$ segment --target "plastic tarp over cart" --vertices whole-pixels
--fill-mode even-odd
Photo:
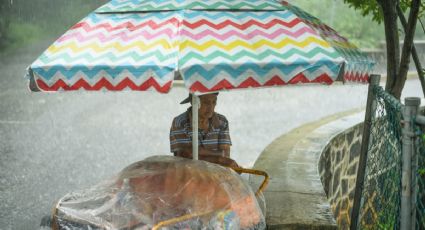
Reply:
[[[54,207],[52,229],[192,229],[265,229],[265,218],[258,201],[263,205],[264,200],[258,199],[248,184],[234,170],[203,161],[195,161],[177,157],[167,156],[155,156],[132,164],[124,169],[114,178],[84,191],[71,193],[63,197]]]

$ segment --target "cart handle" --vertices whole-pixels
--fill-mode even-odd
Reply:
[[[264,179],[262,183],[258,189],[255,194],[256,197],[258,197],[260,193],[264,191],[270,179],[269,175],[264,171],[259,170],[255,169],[251,169],[236,167],[229,167],[231,168],[238,173],[245,173],[255,175],[264,176]]]
[[[158,223],[152,227],[152,230],[158,230],[166,226],[175,224],[181,222],[197,217],[205,216],[211,214],[215,212],[213,211],[204,211],[206,212],[195,213],[189,214],[174,218],[164,221]]]

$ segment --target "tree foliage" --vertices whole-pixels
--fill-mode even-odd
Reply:
[[[394,96],[399,99],[401,95],[407,77],[407,73],[411,54],[413,41],[416,29],[416,25],[419,17],[424,14],[425,7],[425,3],[420,0],[342,0],[350,6],[361,11],[363,15],[372,14],[375,21],[384,23],[387,53],[387,80],[385,89]],[[405,18],[404,14],[408,14],[408,18],[407,25],[399,31],[398,26],[399,17]],[[403,47],[400,50],[400,31],[404,31]],[[424,93],[425,95],[424,81],[423,77],[419,74]],[[417,71],[420,73],[421,69]]]
[[[344,2],[345,3],[354,8],[360,11],[363,16],[372,15],[374,21],[381,23],[383,20],[383,13],[380,7],[380,6],[376,0],[343,0]],[[412,1],[413,0],[400,0],[400,6],[404,13],[405,12],[410,8]],[[421,6],[419,15],[420,17],[424,15],[425,11],[425,2],[421,2]],[[387,4],[386,2],[383,4]]]
[[[386,41],[387,65],[387,80],[386,89],[399,99],[407,75],[413,39],[425,39],[424,25],[415,26],[418,18],[422,18],[425,23],[425,3],[420,0],[325,0],[318,1],[304,0],[295,0],[291,3],[298,5],[331,26],[342,35],[361,48],[371,48],[380,46],[382,40]],[[406,27],[410,30],[404,33],[404,28],[400,24],[398,18],[399,14],[411,18]],[[420,77],[423,90],[425,96],[425,79]],[[400,44],[406,44],[408,45],[400,48]]]

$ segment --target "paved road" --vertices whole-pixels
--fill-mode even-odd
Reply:
[[[26,68],[45,47],[39,46],[6,57],[2,56],[0,62],[1,75],[0,80],[0,229],[37,229],[43,215],[48,214],[53,203],[66,193],[77,189],[86,188],[115,173],[130,163],[155,154],[169,154],[169,145],[168,138],[170,122],[174,116],[184,111],[186,107],[178,104],[188,93],[182,88],[174,88],[170,94],[162,95],[155,92],[127,92],[111,93],[105,92],[87,93],[83,92],[46,94],[29,92],[23,76]],[[233,142],[232,153],[236,160],[245,166],[251,166],[263,149],[273,140],[282,134],[302,124],[334,113],[364,106],[366,98],[366,85],[334,85],[332,86],[310,86],[274,88],[220,93],[217,111],[226,115],[230,122],[230,128]],[[421,96],[418,80],[408,81],[405,92],[410,96]]]

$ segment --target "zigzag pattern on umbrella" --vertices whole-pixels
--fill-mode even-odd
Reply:
[[[73,66],[69,68],[64,66],[59,65],[51,67],[45,67],[33,66],[32,69],[34,73],[38,76],[42,78],[46,81],[50,81],[55,78],[60,79],[67,81],[72,81],[76,78],[81,78],[81,74],[88,79],[94,79],[107,76],[112,80],[119,78],[123,74],[130,76],[136,82],[141,81],[141,77],[142,78],[147,75],[154,76],[156,77],[158,81],[167,81],[172,80],[174,76],[174,72],[175,68],[168,66],[159,65],[153,62],[143,66],[133,67],[135,66],[120,66],[114,67],[101,65],[92,67],[82,66]]]
[[[270,70],[279,69],[283,75],[291,75],[295,72],[303,71],[307,73],[314,73],[317,68],[323,69],[327,68],[335,71],[328,71],[328,75],[335,77],[338,75],[338,70],[334,69],[344,61],[342,60],[339,62],[331,60],[319,60],[316,62],[310,63],[300,59],[299,61],[295,60],[286,66],[284,63],[275,61],[254,63],[246,62],[238,67],[233,64],[229,64],[223,63],[215,65],[210,69],[203,65],[192,65],[183,72],[183,76],[188,79],[195,75],[199,78],[211,79],[215,77],[219,78],[223,71],[227,74],[224,75],[234,79],[238,78],[242,72],[253,72],[258,74],[259,76],[268,75]],[[148,75],[155,76],[158,80],[168,78],[172,81],[174,68],[168,66],[164,66],[151,62],[150,64],[138,67],[124,65],[115,67],[109,66],[97,66],[93,67],[81,66],[74,66],[70,68],[58,65],[44,68],[33,65],[32,69],[37,76],[42,78],[46,81],[50,81],[55,78],[60,78],[66,81],[72,81],[76,78],[78,74],[84,74],[85,78],[90,79],[96,79],[103,76],[109,76],[112,80],[123,73],[127,73],[133,77],[135,82],[144,76]]]
[[[115,48],[119,51],[124,51],[130,49],[134,46],[146,50],[159,47],[166,50],[178,47],[178,39],[177,41],[178,29],[176,26],[180,21],[173,15],[168,15],[168,17],[160,18],[126,18],[121,20],[106,18],[100,22],[94,22],[93,17],[89,17],[73,26],[69,31],[58,39],[48,50],[54,52],[60,51],[59,47],[70,48],[65,46],[73,42],[75,47],[83,50],[90,45],[98,49],[104,49]]]
[[[186,13],[182,31],[183,40],[179,47],[180,51],[179,68],[184,69],[183,74],[186,80],[194,75],[200,78],[216,78],[220,79],[219,72],[225,69],[226,75],[237,78],[241,71],[232,69],[236,65],[248,66],[260,76],[268,73],[260,72],[270,68],[264,68],[266,62],[278,69],[284,70],[286,75],[294,70],[284,63],[294,63],[298,66],[319,66],[323,63],[327,63],[333,69],[345,61],[324,40],[313,31],[303,22],[293,14],[286,12],[255,12],[246,17],[245,12],[226,12],[225,15],[232,15],[232,18],[243,18],[230,23],[227,16],[215,21],[209,19],[215,16],[215,12],[191,12],[188,18]],[[204,37],[200,39],[194,39],[199,31],[211,33],[226,33],[225,27],[231,25],[231,31],[243,36]],[[243,35],[255,30],[260,31],[264,29],[268,34],[282,28],[294,33],[281,33],[272,39],[266,35],[264,38],[261,33],[251,37]],[[206,71],[202,66],[214,65],[216,71]],[[253,15],[261,17],[262,21],[252,19]],[[330,75],[336,78],[337,72],[329,72]],[[311,73],[307,68],[302,70]],[[296,34],[296,38],[290,36]]]
[[[288,82],[295,76],[301,73],[310,81],[314,80],[317,76],[325,74],[328,76],[331,81],[335,81],[343,63],[337,64],[329,61],[327,62],[323,61],[312,64],[307,63],[302,65],[293,63],[291,64],[285,65],[275,62],[267,63],[262,66],[256,63],[245,63],[239,66],[234,66],[222,64],[218,65],[199,65],[191,66],[186,69],[182,69],[181,75],[188,86],[196,82],[200,82],[207,87],[210,88],[222,80],[226,80],[234,86],[239,85],[248,78],[255,76],[259,85],[264,85],[271,78],[278,75],[284,82]]]
[[[138,39],[145,39],[150,40],[155,39],[158,37],[162,37],[171,39],[175,39],[177,33],[176,28],[166,27],[158,25],[161,28],[154,31],[151,31],[147,29],[141,29],[139,24],[138,27],[140,28],[132,28],[132,23],[126,23],[126,25],[120,25],[113,28],[105,28],[110,27],[110,23],[104,23],[93,27],[86,22],[82,22],[71,28],[76,30],[81,28],[82,31],[71,31],[74,33],[68,33],[63,36],[56,41],[59,42],[64,42],[73,39],[79,42],[85,42],[93,39],[97,39],[100,43],[105,43],[109,42],[113,40],[123,42],[127,42]],[[123,30],[119,30],[119,27],[126,27],[127,31]],[[149,26],[153,25],[152,22]]]
[[[137,85],[131,80],[127,78],[115,85],[111,84],[106,78],[100,78],[99,81],[94,84],[90,84],[83,79],[80,79],[73,84],[69,84],[60,79],[53,84],[49,85],[41,79],[37,79],[37,84],[40,89],[44,91],[62,91],[60,90],[69,91],[80,90],[97,91],[101,90],[120,91],[127,90],[144,91],[152,89],[162,93],[167,93],[171,87],[172,81],[166,83],[165,85],[161,86],[156,82],[155,78],[152,77],[147,80],[141,85]],[[224,79],[211,87],[208,87],[198,81],[192,84],[189,88],[192,92],[203,92],[216,91],[224,89],[231,89],[255,87],[265,87],[279,85],[307,83],[315,83],[330,84],[334,81],[326,74],[323,74],[310,81],[303,73],[299,73],[287,82],[283,81],[281,77],[275,76],[263,84],[261,84],[253,77],[249,77],[244,81],[237,85],[232,85],[228,80]]]
[[[193,35],[195,39],[204,36],[212,35],[217,38],[221,38],[231,36],[238,36],[242,38],[251,38],[257,36],[261,36],[273,39],[281,34],[296,38],[305,33],[316,34],[314,30],[304,25],[301,27],[296,27],[302,20],[295,18],[293,14],[287,11],[272,14],[268,13],[259,13],[245,12],[241,14],[217,12],[202,14],[198,12],[185,12],[185,17],[191,19],[202,15],[203,19],[191,24],[186,21],[184,22],[187,27],[191,29],[199,29],[200,31]],[[57,42],[62,42],[71,39],[76,39],[83,42],[90,39],[98,39],[102,42],[106,42],[113,39],[119,39],[123,41],[127,41],[142,36],[146,39],[151,39],[165,34],[172,39],[176,35],[177,25],[179,21],[174,14],[167,13],[163,15],[159,13],[151,16],[140,16],[136,14],[131,14],[131,16],[103,15],[92,14],[87,19],[80,22],[73,26],[68,33],[59,38]],[[272,29],[272,31],[265,31],[258,29],[253,30],[246,34],[236,31],[214,31],[228,26],[243,30],[256,25],[264,29]],[[246,17],[250,20],[239,24],[233,22],[233,20],[244,20]],[[221,17],[227,19],[219,23],[209,23],[209,21],[219,21]],[[180,32],[184,35],[190,35],[188,31],[185,30]],[[270,27],[274,27],[277,25],[283,25],[274,30]],[[127,34],[129,31],[138,31],[136,33]],[[208,28],[198,28],[206,24]],[[77,29],[82,29],[79,33],[75,34]],[[271,15],[276,18],[270,19]],[[92,34],[95,30],[97,34]],[[158,18],[156,21],[152,18]],[[158,17],[158,14],[163,16]],[[267,20],[267,23],[262,23]],[[87,35],[84,33],[91,33]],[[124,29],[128,31],[120,30]],[[101,21],[101,23],[96,22]]]
[[[149,46],[141,42],[135,44],[129,43],[125,45],[121,45],[116,41],[112,44],[103,47],[96,43],[82,43],[85,45],[79,48],[75,40],[70,37],[76,38],[79,42],[83,36],[89,36],[95,40],[93,33],[86,32],[105,29],[109,32],[113,31],[114,27],[110,26],[106,23],[102,23],[102,26],[96,25],[92,26],[93,30],[89,29],[90,23],[81,22],[72,28],[76,30],[83,28],[85,33],[81,34],[74,31],[66,34],[58,40],[61,46],[53,45],[48,51],[50,56],[44,56],[40,59],[43,63],[56,62],[62,60],[66,63],[72,63],[79,60],[83,60],[87,63],[96,63],[96,61],[102,61],[109,60],[113,63],[128,58],[135,61],[146,59],[154,58],[157,63],[162,62],[171,57],[175,57],[175,54],[165,55],[157,51],[151,53],[146,51],[140,53],[143,49],[154,47],[154,45],[160,45],[164,49],[167,45],[157,41],[153,45]],[[302,52],[309,44],[314,42],[315,38],[307,37],[312,41],[303,41],[298,43],[294,40],[288,39],[276,45],[268,41],[261,41],[251,45],[242,41],[234,41],[226,47],[234,49],[240,46],[245,48],[251,46],[255,47],[264,46],[272,46],[272,49],[262,51],[256,60],[266,59],[268,54],[272,57],[278,57],[288,60],[293,55],[298,56],[302,55],[309,58],[317,55],[322,52],[324,56],[331,56],[333,55],[325,50],[316,49],[308,54]],[[256,53],[243,50],[235,55],[228,51],[232,50],[225,50],[225,52],[217,51],[209,57],[216,59],[217,57],[234,61],[235,57],[241,58],[242,57],[252,56]],[[55,71],[67,71],[66,69],[60,68],[52,68],[48,71],[38,73],[41,75],[46,75],[47,79],[56,74]],[[75,72],[80,71],[87,72],[88,77],[96,74],[96,71],[102,71],[102,68],[96,68],[89,70],[82,65],[81,69],[74,70]],[[125,25],[119,24],[114,25],[116,29],[129,28],[134,31],[136,27],[132,23],[124,22]],[[250,25],[270,28],[274,24],[266,26],[268,22],[261,24],[258,23],[252,24],[248,21]],[[183,59],[190,60],[192,55],[195,56],[200,53],[189,52],[187,56],[183,56]],[[275,51],[280,46],[291,50],[282,52],[282,55]],[[203,51],[208,48],[209,44],[203,44],[197,49]],[[301,47],[297,51],[287,43],[294,43]],[[251,17],[259,15],[264,19],[264,14],[258,14],[250,13],[245,17]],[[70,49],[77,54],[74,60],[69,52]],[[210,46],[224,45],[219,43],[210,42]],[[296,23],[287,23],[284,25],[291,25],[301,27]],[[183,43],[179,49],[185,49],[187,43]],[[316,43],[322,42],[321,46],[327,46],[321,40]],[[131,73],[135,69],[131,67],[128,69]],[[277,24],[284,22],[283,20],[277,20]],[[104,41],[101,39],[97,39],[92,42]],[[288,18],[293,19],[290,14],[286,14]],[[128,53],[124,52],[127,50],[132,50]],[[125,53],[122,55],[117,55],[117,53]],[[133,50],[140,47],[139,51]],[[288,32],[292,28],[288,26]],[[303,31],[312,32],[307,29]],[[144,26],[149,24],[144,22]],[[64,51],[63,54],[59,51]]]
[[[132,13],[126,13],[106,14],[92,13],[88,15],[85,19],[81,20],[82,21],[90,20],[93,24],[100,23],[107,21],[110,23],[117,22],[117,23],[131,21],[137,22],[141,22],[149,20],[155,21],[165,21],[172,18],[176,18],[180,19],[183,12],[179,11],[173,12],[175,11],[165,11],[161,12],[154,12]],[[154,28],[157,29],[157,27]]]
[[[208,29],[203,30],[196,33],[190,33],[192,32],[185,29],[181,30],[180,34],[189,38],[193,40],[198,40],[202,39],[206,37],[210,37],[215,38],[219,40],[225,40],[231,37],[237,37],[241,38],[245,40],[251,39],[255,37],[263,37],[272,40],[280,36],[284,35],[289,37],[298,38],[302,36],[306,33],[314,33],[310,28],[302,27],[297,30],[293,31],[283,28],[279,28],[274,31],[266,33],[265,31],[257,29],[252,30],[246,33],[242,33],[238,31],[232,30],[220,33],[216,31]]]
[[[281,19],[276,18],[271,21],[266,23],[258,21],[254,19],[247,21],[249,22],[243,23],[241,24],[230,19],[224,21],[218,24],[217,24],[206,19],[204,19],[198,20],[193,23],[189,23],[187,20],[183,21],[183,25],[188,28],[193,29],[195,29],[202,26],[208,26],[216,30],[219,30],[229,26],[233,27],[237,29],[242,30],[246,29],[252,26],[256,26],[263,29],[268,29],[274,26],[279,25],[283,26],[284,27],[292,27],[300,22],[301,22],[301,20],[296,18],[292,21],[287,22]]]
[[[250,77],[245,80],[238,85],[234,85],[226,79],[224,79],[212,86],[208,87],[201,83],[197,81],[187,86],[191,92],[207,92],[225,90],[235,89],[252,88],[266,87],[283,85],[294,84],[318,83],[327,84],[332,84],[333,82],[331,78],[326,74],[319,75],[319,76],[312,80],[308,80],[303,73],[299,73],[299,74],[295,76],[287,82],[283,81],[280,76],[274,76],[269,80],[263,84],[258,83],[255,77]]]
[[[198,11],[190,10],[166,12],[151,12],[124,14],[92,14],[74,26],[54,43],[31,67],[40,86],[51,90],[56,89],[67,90],[86,89],[91,90],[106,89],[111,90],[124,89],[142,90],[151,88],[164,92],[174,76],[173,72],[180,70],[184,79],[204,89],[214,89],[221,87],[233,88],[263,86],[270,84],[287,84],[293,82],[319,82],[330,83],[338,76],[342,63],[346,63],[344,79],[348,81],[363,81],[371,67],[368,59],[361,55],[357,48],[316,19],[308,20],[309,15],[300,16],[289,11],[290,6],[282,6],[277,2],[279,11]],[[220,7],[208,1],[185,2],[183,6],[177,1],[167,1],[114,0],[108,6],[118,7],[136,5],[186,7]],[[249,0],[245,7],[262,7],[260,1]],[[237,0],[229,3],[222,2],[224,7],[240,6],[241,2]],[[254,73],[259,76],[250,76],[246,73]],[[300,80],[290,80],[297,75]]]
[[[157,66],[154,64],[149,67],[147,66],[141,66],[131,72],[125,68],[121,67],[112,68],[108,66],[102,67],[96,66],[91,69],[89,67],[86,72],[80,71],[74,72],[78,68],[72,67],[68,69],[63,68],[63,72],[51,70],[45,70],[41,67],[35,68],[32,71],[40,88],[45,91],[62,90],[77,90],[81,89],[92,90],[122,90],[126,89],[133,90],[142,90],[155,89],[161,92],[167,92],[171,86],[170,82],[172,82],[174,77],[174,69]],[[53,75],[48,79],[39,77],[39,74],[44,71],[50,72]],[[100,71],[93,69],[101,69]],[[137,75],[133,75],[133,73],[137,73]],[[162,75],[162,78],[157,77]]]
[[[280,3],[276,1],[268,1],[268,2],[253,0],[244,1],[236,0],[229,1],[225,0],[212,1],[208,0],[196,1],[188,1],[190,0],[182,1],[173,1],[153,0],[149,1],[143,0],[113,0],[95,11],[99,13],[124,12],[156,11],[179,10],[186,9],[209,10],[207,9],[235,10],[280,10],[284,9]]]
[[[249,57],[258,60],[266,59],[268,56],[286,60],[290,59],[293,56],[299,56],[309,58],[322,55],[327,57],[327,59],[336,59],[340,57],[334,50],[321,47],[314,46],[314,43],[309,41],[299,44],[289,44],[281,47],[281,50],[271,48],[265,47],[258,47],[262,49],[254,47],[249,47],[247,43],[240,42],[235,42],[225,46],[221,46],[222,49],[214,50],[218,46],[213,42],[196,46],[201,49],[193,49],[193,47],[186,47],[185,54],[181,59],[181,63],[186,63],[192,58],[199,59],[201,58],[208,62],[212,59],[219,57],[226,60],[233,61],[243,57]],[[141,52],[140,49],[130,49],[126,52],[116,52],[96,46],[86,46],[85,49],[80,49],[72,44],[67,46],[57,47],[53,47],[53,52],[43,54],[40,58],[40,63],[54,63],[62,59],[67,63],[80,60],[87,62],[95,62],[99,60],[103,61],[108,60],[115,62],[119,62],[128,58],[136,62],[148,58],[154,58],[162,62],[166,60],[171,59],[177,56],[176,51],[166,53],[156,50]],[[76,53],[64,52],[57,52],[57,49],[68,51],[72,50]],[[203,49],[203,52],[198,51]],[[234,53],[229,53],[230,50]]]
[[[306,47],[305,49],[293,48],[288,49],[284,52],[280,52],[270,49],[265,49],[262,51],[257,53],[245,50],[237,51],[239,52],[230,53],[218,50],[207,53],[191,52],[187,52],[179,61],[179,66],[187,66],[191,64],[208,63],[220,63],[227,62],[240,63],[253,61],[257,61],[264,63],[279,60],[283,63],[289,63],[293,62],[298,63],[303,63],[314,64],[315,61],[328,60],[333,60],[339,63],[344,60],[336,53],[319,47],[310,48]]]
[[[96,25],[97,28],[91,27],[87,22],[83,22],[78,24],[72,29],[76,29],[81,28],[88,34],[77,32],[70,34],[66,34],[57,40],[58,43],[65,42],[68,40],[75,40],[73,41],[84,43],[91,40],[97,40],[102,43],[106,43],[115,40],[120,40],[124,42],[128,42],[134,40],[144,38],[150,40],[154,39],[161,36],[171,38],[169,39],[175,38],[176,34],[175,29],[167,28],[159,29],[156,31],[151,32],[147,30],[139,30],[135,33],[130,34],[125,31],[120,31],[116,33],[111,34],[107,33],[111,30],[107,29],[104,29],[108,32],[98,29],[103,25]],[[103,24],[108,26],[111,24]]]
[[[154,40],[159,36],[164,36],[165,34],[170,38],[175,38],[176,33],[170,29],[165,28],[152,34],[143,27],[135,26],[131,22],[126,22],[113,27],[108,23],[104,23],[90,27],[89,23],[85,22],[80,22],[68,33],[61,37],[48,51],[55,53],[62,50],[69,49],[75,52],[86,49],[92,49],[98,52],[113,48],[119,52],[127,50],[135,47],[143,50],[152,48],[158,45],[162,46],[163,49],[172,48],[177,46],[176,42],[169,44],[165,38],[162,40]],[[274,20],[270,23],[257,23],[253,20],[241,25],[243,29],[255,25],[268,28],[282,22],[281,20]],[[300,32],[313,32],[305,26],[305,29],[301,29],[297,31],[294,40],[288,38],[287,42],[295,43],[301,34]],[[138,39],[137,43],[124,45],[120,44],[137,38],[137,36],[141,36],[147,41],[154,39],[153,41],[148,43],[142,42],[140,38]],[[116,33],[110,33],[121,28],[125,28],[134,32],[129,35],[123,31]],[[222,25],[216,25],[206,22],[210,28],[208,31],[215,29],[222,29]],[[100,28],[104,28],[111,34],[105,35]],[[186,30],[182,30],[183,34],[188,35],[191,33]],[[78,33],[76,30],[82,27],[85,30]],[[144,25],[150,25],[151,21],[141,23]],[[223,25],[234,25],[234,23],[229,23],[226,21]],[[323,46],[327,46],[323,41],[319,41]],[[198,26],[202,26],[205,24],[200,21]],[[225,34],[221,40],[228,38]],[[72,44],[69,40],[73,40],[76,44]],[[281,46],[285,44],[285,42],[280,41]],[[140,32],[133,33],[140,28]],[[265,42],[260,41],[255,44],[264,43]],[[93,32],[97,30],[102,31],[97,33]],[[88,41],[93,40],[93,43],[88,43]],[[193,26],[186,24],[189,28]],[[287,24],[284,26],[291,26],[291,24]],[[231,33],[234,35],[242,33]],[[290,35],[289,31],[285,35]],[[108,43],[108,41],[113,41],[113,43]],[[257,36],[261,36],[261,34],[257,34]],[[197,35],[192,36],[199,36],[199,32]],[[120,40],[115,39],[120,37]],[[80,45],[81,42],[85,45]],[[268,39],[271,37],[265,37]],[[67,45],[62,45],[64,43]]]
[[[33,65],[33,69],[43,78],[47,80],[59,73],[64,74],[65,78],[69,79],[73,73],[83,72],[89,77],[95,76],[102,71],[113,74],[121,73],[123,71],[130,71],[132,75],[138,77],[142,75],[147,71],[153,71],[159,79],[168,74],[167,71],[158,70],[149,68],[152,66],[174,70],[177,64],[177,51],[178,44],[176,36],[178,28],[174,27],[177,22],[174,14],[165,13],[160,17],[122,17],[112,16],[113,20],[97,20],[101,17],[109,19],[109,17],[95,15],[91,15],[86,19],[77,24],[69,31],[55,42]],[[137,22],[141,19],[148,19],[148,21]],[[36,68],[39,66],[45,66],[44,69]],[[65,67],[72,65],[72,70]],[[94,68],[87,68],[90,66],[97,66]],[[162,28],[158,31],[154,28]],[[114,66],[120,66],[115,69]]]
[[[89,78],[94,78],[100,72],[113,76],[117,75],[124,71],[129,71],[136,79],[148,72],[154,73],[156,77],[160,79],[167,75],[174,70],[173,66],[161,66],[152,61],[152,64],[138,67],[122,65],[117,67],[107,66],[97,66],[93,68],[89,68],[85,66],[75,66],[71,68],[67,68],[59,65],[48,68],[38,68],[37,66],[33,66],[33,71],[43,78],[47,80],[58,74],[62,75],[67,79],[71,79],[75,73],[82,72]],[[299,60],[293,58],[294,68],[291,68],[291,65],[285,65],[281,62],[274,62],[265,60],[264,62],[254,63],[244,62],[252,72],[264,73],[264,69],[271,69],[276,68],[280,69],[287,74],[289,74],[293,71],[295,67],[299,68],[300,67],[307,68],[310,66],[315,66],[323,68],[327,66],[332,69],[336,65],[343,62],[341,61],[319,59],[318,61],[311,63],[308,62],[304,59],[299,58]],[[223,62],[221,65],[216,65],[207,75],[208,69],[198,65],[192,66],[184,73],[189,77],[196,73],[200,73],[204,77],[212,77],[224,69],[228,74],[234,78],[238,77],[239,73],[241,72],[240,68],[234,68],[234,64],[227,64]],[[287,61],[291,64],[291,59]],[[336,71],[333,76],[337,75]]]
[[[341,36],[334,30],[322,22],[318,19],[299,8],[288,3],[282,0],[282,4],[296,14],[307,24],[312,28],[316,30],[321,36],[324,39],[343,57],[347,60],[348,65],[348,69],[353,69],[354,71],[350,70],[345,72],[345,80],[348,81],[367,82],[368,78],[368,73],[373,70],[374,63],[371,58],[367,56],[359,50],[356,46],[352,44],[345,38]]]
[[[296,38],[302,33],[307,33],[316,34],[314,30],[305,25],[300,25],[301,28],[295,27],[302,21],[289,12],[277,12],[273,14],[269,12],[255,13],[246,12],[240,13],[210,13],[206,14],[197,12],[185,13],[185,19],[182,24],[188,29],[195,30],[200,30],[199,33],[207,29],[212,31],[217,30],[222,30],[227,27],[243,31],[251,27],[254,28],[259,28],[250,32],[251,36],[260,36],[272,33],[268,38],[273,38],[277,36],[277,32],[285,32],[281,35],[285,35]],[[130,17],[119,17],[107,15],[102,15],[102,19],[98,18],[101,17],[95,14],[74,25],[68,33],[68,36],[62,36],[58,41],[66,40],[73,36],[72,30],[84,29],[81,33],[85,32],[90,33],[97,30],[100,32],[120,32],[121,35],[125,35],[121,29],[125,29],[128,32],[136,31],[149,35],[143,38],[149,39],[154,36],[148,33],[158,34],[164,30],[168,31],[166,34],[170,37],[174,37],[175,33],[168,32],[173,31],[177,29],[175,25],[181,22],[175,17],[169,17],[169,15],[155,19],[152,13],[152,17],[137,17],[135,14]],[[272,29],[266,33],[260,29]],[[100,19],[102,23],[94,22]],[[197,19],[200,15],[203,18]],[[236,18],[239,22],[234,22]],[[256,31],[260,33],[257,35],[255,33]],[[242,34],[237,32],[235,35]],[[219,31],[219,33],[227,31]],[[127,39],[126,37],[118,37]],[[220,23],[215,22],[220,21]],[[274,29],[272,27],[278,28]]]
[[[220,66],[212,68],[208,70],[200,66],[188,70],[182,73],[187,82],[191,82],[191,76],[195,76],[194,80],[199,82],[200,79],[206,79],[202,81],[205,88],[209,85],[214,85],[207,88],[212,88],[217,84],[213,82],[225,80],[232,83],[233,88],[238,88],[244,82],[247,75],[252,74],[263,77],[260,80],[257,76],[257,85],[264,86],[269,85],[272,81],[267,78],[279,75],[283,82],[291,82],[290,78],[298,73],[302,72],[308,82],[318,82],[314,80],[319,75],[326,73],[327,79],[324,83],[330,83],[334,80],[329,76],[336,76],[340,67],[331,63],[318,63],[315,65],[297,66],[299,65],[287,66],[281,69],[281,64],[274,64],[270,63],[259,69],[256,64],[250,63],[236,68],[232,66]],[[121,90],[125,88],[136,90],[146,90],[152,87],[162,93],[170,89],[166,86],[171,82],[174,75],[172,70],[161,70],[168,74],[168,77],[162,80],[154,75],[163,75],[153,71],[145,72],[142,80],[140,77],[134,77],[131,73],[123,70],[119,74],[116,69],[112,69],[108,72],[102,71],[96,76],[90,76],[73,71],[69,69],[62,74],[69,74],[68,78],[64,79],[56,74],[54,70],[50,72],[55,74],[49,79],[45,80],[41,78],[37,80],[41,89],[46,91],[59,90],[77,90],[81,89],[94,90],[100,90],[104,89],[113,90]],[[34,68],[35,77],[39,75],[42,68]],[[202,77],[195,77],[200,74]],[[93,71],[93,75],[98,71]],[[131,80],[132,84],[127,83]],[[211,78],[206,77],[211,75]]]
[[[368,82],[369,77],[369,73],[372,72],[373,68],[373,64],[365,62],[363,59],[362,61],[358,62],[354,62],[352,61],[347,64],[345,70],[344,81],[349,82],[364,82],[364,83]]]
[[[180,13],[180,11],[185,18],[193,18],[201,15],[207,19],[211,19],[209,20],[215,22],[225,19],[233,19],[236,21],[245,21],[248,19],[258,19],[258,21],[262,22],[271,16],[278,18],[284,19],[289,21],[289,19],[298,18],[295,14],[285,9],[279,11],[200,11],[192,10],[178,11],[174,13]]]
[[[134,63],[139,63],[143,61],[147,64],[146,61],[154,61],[158,65],[162,66],[166,65],[173,68],[176,66],[176,61],[177,53],[175,52],[167,54],[163,54],[162,52],[156,51],[141,53],[133,50],[128,52],[116,54],[115,52],[106,52],[102,54],[94,54],[89,50],[86,52],[81,52],[78,54],[72,54],[64,52],[53,55],[48,55],[44,54],[35,62],[35,66],[40,66],[43,64],[50,64],[45,66],[59,65],[63,65],[75,63],[77,68],[79,63],[80,67],[84,69],[87,65],[99,63],[100,65],[105,66],[105,64],[109,64],[112,66],[116,66],[121,65],[128,66],[130,69],[138,65]]]
[[[256,42],[252,43],[251,42],[242,40],[243,39],[234,40],[228,43],[224,43],[220,41],[214,40],[209,40],[203,43],[195,42],[188,40],[182,41],[179,47],[182,52],[186,49],[196,50],[202,52],[211,48],[211,47],[230,52],[237,48],[239,49],[241,48],[247,51],[254,52],[259,49],[265,47],[275,50],[283,49],[287,49],[287,47],[303,48],[313,44],[326,48],[329,47],[325,41],[312,37],[308,37],[302,40],[299,40],[288,38],[276,41],[271,41],[267,39],[258,39]]]
[[[344,81],[351,82],[368,82],[369,76],[369,72],[349,71],[351,72],[346,72],[344,76]]]
[[[77,42],[71,41],[66,44],[55,44],[49,47],[47,51],[50,55],[63,52],[71,51],[75,53],[83,52],[88,50],[100,54],[111,51],[118,53],[123,53],[129,51],[133,51],[146,52],[151,50],[155,52],[159,49],[162,51],[172,50],[179,46],[181,51],[188,49],[196,50],[202,52],[213,47],[225,51],[230,52],[237,48],[243,48],[244,50],[253,52],[263,47],[270,48],[274,50],[293,48],[304,48],[313,44],[326,48],[329,47],[325,42],[314,37],[307,37],[307,38],[299,41],[289,38],[278,41],[272,41],[265,39],[257,40],[254,44],[243,40],[234,40],[227,44],[216,40],[209,40],[204,43],[194,42],[187,40],[180,43],[180,47],[178,42],[171,44],[166,39],[160,39],[153,42],[146,43],[142,41],[139,41],[127,44],[123,44],[119,42],[112,42],[106,45],[102,44],[92,43],[81,45]]]
[[[121,42],[115,41],[110,42],[107,44],[101,44],[93,42],[80,45],[82,44],[74,41],[70,41],[65,44],[55,44],[49,47],[46,51],[52,54],[63,52],[70,51],[77,53],[88,50],[94,51],[96,53],[101,53],[112,50],[113,51],[119,53],[130,51],[135,51],[144,52],[152,50],[155,51],[160,50],[166,53],[171,51],[176,50],[179,44],[177,40],[171,44],[169,40],[160,38],[161,39],[152,40],[148,42],[144,42],[143,40],[135,41],[131,43],[126,44]]]
[[[113,91],[133,90],[136,91],[146,91],[152,89],[162,93],[168,93],[172,85],[172,81],[167,82],[166,84],[162,86],[158,84],[154,77],[151,77],[140,85],[136,85],[133,81],[127,78],[115,85],[111,84],[106,78],[100,78],[99,81],[94,84],[89,84],[86,80],[82,79],[79,80],[73,84],[69,84],[64,81],[60,79],[53,84],[49,85],[41,79],[36,80],[38,88],[44,91],[69,91],[82,90],[82,89],[90,91],[108,90]]]

